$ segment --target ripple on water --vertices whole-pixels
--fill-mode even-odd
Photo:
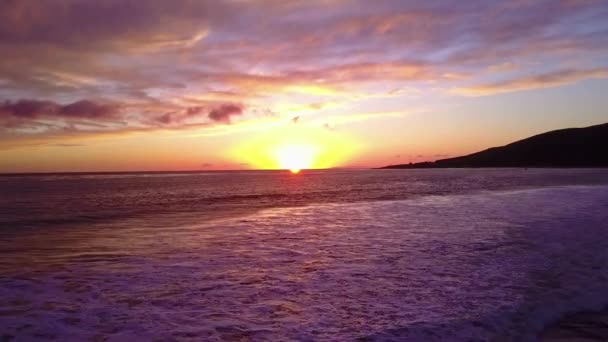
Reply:
[[[161,230],[117,228],[111,232],[93,228],[73,239],[65,231],[61,239],[71,244],[36,254],[37,265],[8,269],[0,280],[0,324],[7,335],[29,338],[88,339],[106,336],[120,340],[130,338],[256,340],[298,339],[437,340],[473,338],[483,340],[499,337],[515,340],[529,339],[547,322],[566,312],[603,302],[608,282],[608,242],[608,192],[606,187],[565,187],[559,188],[451,196],[433,196],[415,200],[316,205],[297,208],[269,209],[246,218],[224,219],[200,226],[185,226]]]

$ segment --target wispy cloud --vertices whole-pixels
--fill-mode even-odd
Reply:
[[[245,120],[265,120],[264,113],[287,107],[318,111],[330,108],[314,108],[311,103],[378,101],[420,92],[424,85],[433,83],[460,95],[475,96],[573,83],[583,79],[604,77],[608,66],[608,2],[569,0],[432,2],[389,0],[372,2],[363,0],[276,1],[120,0],[94,1],[64,0],[42,1],[12,0],[0,2],[0,106],[0,139],[15,139],[19,136],[47,136],[62,132],[127,132],[141,130],[207,128],[210,135],[229,130],[216,125],[231,124],[230,130],[256,126],[243,124]],[[297,113],[286,111],[281,113],[287,120]],[[391,88],[376,86],[389,83]],[[542,71],[533,69],[542,64]]]
[[[586,70],[565,70],[537,75],[508,80],[494,83],[478,85],[464,88],[458,88],[451,90],[455,93],[470,96],[477,96],[532,89],[553,87],[576,82],[583,79],[598,78],[608,78],[608,68],[595,68]]]

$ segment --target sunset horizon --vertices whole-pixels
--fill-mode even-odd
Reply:
[[[211,168],[207,164],[203,164],[201,168],[195,169],[156,169],[100,170],[68,170],[38,171],[0,172],[0,175],[43,174],[51,174],[88,173],[92,174],[99,173],[168,173],[172,172],[179,173],[212,172],[268,171],[291,171],[292,174],[298,174],[302,171],[345,170],[377,169],[384,168],[394,168],[399,165],[410,166],[414,168],[426,167],[426,164],[455,159],[497,148],[501,146],[489,146],[464,155],[451,157],[446,155],[439,155],[434,157],[437,159],[421,160],[412,163],[411,159],[405,162],[394,164],[387,164],[371,166],[362,166],[352,165],[325,167],[314,167],[313,160],[307,160],[302,164],[300,151],[287,151],[287,161],[285,156],[276,158],[277,163],[275,167],[261,168],[252,168],[242,165],[242,168],[229,169]],[[602,124],[586,127],[572,127],[557,129],[555,132],[567,130],[589,128],[604,126],[608,126],[608,122]],[[567,167],[606,167],[607,163],[572,165]],[[550,162],[545,165],[527,165],[530,167],[564,167],[565,165]],[[550,131],[519,139],[525,140],[535,137],[553,133]],[[511,166],[507,165],[494,165],[490,167],[518,167],[515,165]],[[508,144],[518,143],[513,141]],[[453,167],[465,167],[467,166],[454,166]],[[477,166],[480,167],[489,167],[487,166]]]
[[[59,341],[338,341],[400,342],[521,341],[531,342],[608,341],[608,0],[0,0],[0,309],[0,342]]]
[[[453,4],[386,1],[371,7],[355,1],[284,2],[258,1],[195,2],[59,1],[41,4],[29,1],[7,1],[0,7],[0,49],[5,57],[0,65],[0,173],[11,172],[268,169],[285,169],[285,154],[304,154],[306,168],[357,167],[366,168],[455,157],[555,129],[589,126],[606,122],[604,90],[608,85],[606,21],[600,20],[607,10],[599,1],[474,2]],[[485,18],[474,25],[476,15]]]

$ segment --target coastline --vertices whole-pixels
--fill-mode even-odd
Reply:
[[[608,341],[608,306],[600,311],[584,311],[567,314],[549,326],[542,332],[538,335],[538,340],[542,342],[590,341]]]

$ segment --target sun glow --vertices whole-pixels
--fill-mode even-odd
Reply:
[[[316,158],[319,154],[319,150],[314,146],[301,144],[303,145],[286,145],[277,147],[274,152],[279,168],[290,170],[293,174],[297,173],[301,170],[311,168],[314,164]]]
[[[309,127],[302,125],[293,125],[287,126],[283,125],[267,129],[260,135],[247,140],[248,142],[235,147],[231,154],[234,161],[253,169],[275,169],[290,170],[293,174],[305,169],[317,169],[330,168],[344,165],[359,147],[353,139],[342,134],[319,127]]]

